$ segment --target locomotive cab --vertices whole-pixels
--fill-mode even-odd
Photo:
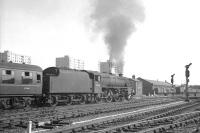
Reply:
[[[92,88],[91,88],[93,93],[102,93],[101,86],[101,77],[99,73],[97,72],[87,71],[92,82]]]

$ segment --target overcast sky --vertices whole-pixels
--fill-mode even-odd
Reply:
[[[7,50],[20,54],[31,56],[32,64],[39,65],[44,69],[49,66],[55,66],[55,57],[60,57],[67,55],[81,59],[85,62],[85,69],[98,70],[98,61],[106,61],[109,57],[109,52],[103,40],[101,33],[97,34],[95,32],[91,27],[91,22],[89,17],[93,9],[91,5],[91,0],[0,0],[0,51]],[[125,64],[124,71],[124,75],[130,77],[134,74],[138,77],[155,80],[166,80],[170,82],[170,75],[175,74],[175,84],[185,83],[185,78],[184,73],[186,64],[193,63],[190,69],[190,84],[200,84],[200,80],[199,76],[200,72],[200,54],[199,50],[200,38],[200,0],[140,0],[140,4],[144,9],[144,19],[135,23],[135,31],[128,37],[127,44],[124,50],[124,58]]]

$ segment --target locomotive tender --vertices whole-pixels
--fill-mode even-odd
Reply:
[[[52,104],[56,104],[57,102],[61,102],[65,103],[70,104],[73,102],[78,102],[82,103],[88,101],[90,96],[90,98],[92,98],[96,97],[97,93],[101,91],[100,84],[100,75],[96,75],[93,73],[85,71],[74,70],[70,69],[53,67],[52,67],[45,69],[43,72],[43,81],[44,79],[43,88],[43,93],[47,96],[50,103]]]
[[[77,103],[81,104],[83,103],[104,101],[108,102],[117,101],[121,101],[129,98],[129,96],[135,93],[136,85],[135,80],[128,78],[105,73],[100,73],[95,71],[79,70],[70,69],[66,68],[50,67],[42,71],[41,67],[33,65],[24,64],[8,63],[0,63],[0,108],[4,108],[13,107],[20,104],[23,106],[29,106],[33,104],[42,104],[47,103],[51,105],[56,105],[59,103],[70,104]]]

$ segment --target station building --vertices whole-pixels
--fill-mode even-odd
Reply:
[[[142,86],[142,91],[143,95],[149,96],[150,95],[168,95],[174,93],[175,93],[175,89],[173,88],[171,84],[165,81],[163,82],[164,81],[152,80],[144,79],[139,77],[138,79],[137,77],[138,80],[142,82],[143,88]]]

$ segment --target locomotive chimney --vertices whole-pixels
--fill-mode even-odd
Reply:
[[[135,79],[135,75],[132,75],[132,79]]]

